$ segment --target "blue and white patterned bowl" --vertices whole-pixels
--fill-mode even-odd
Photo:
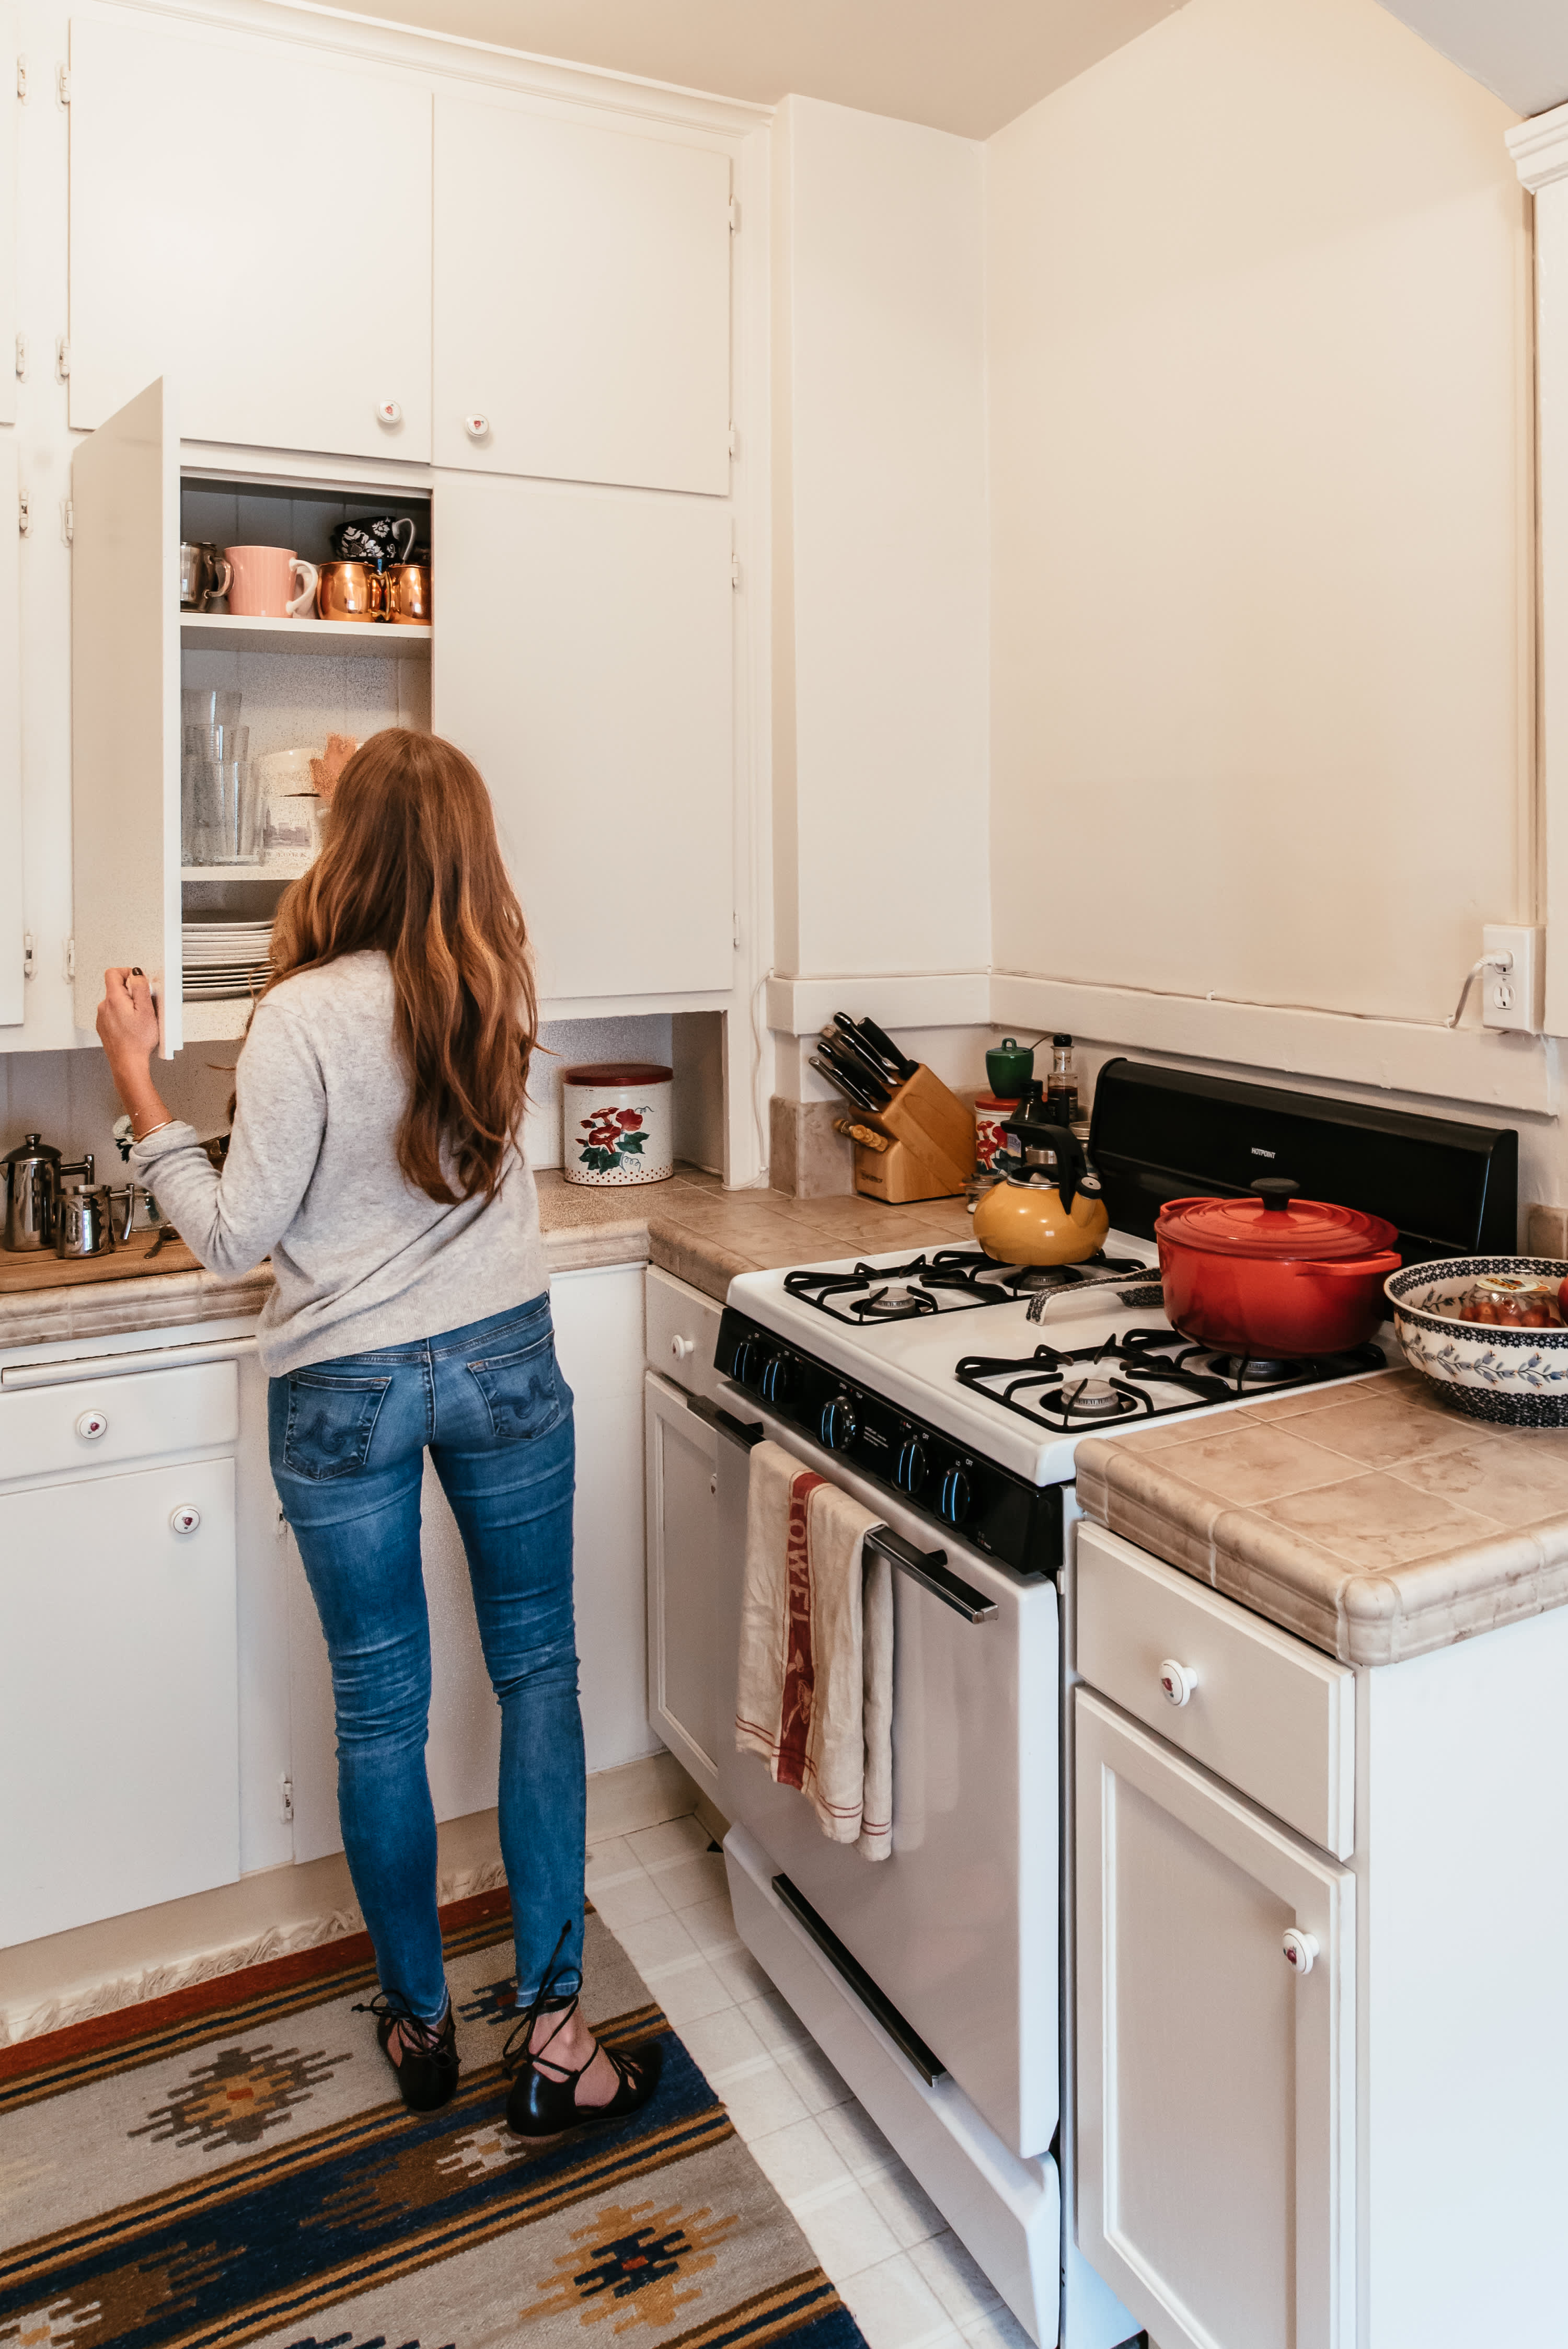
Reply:
[[[1446,1402],[1468,1415],[1495,1423],[1531,1427],[1568,1427],[1568,1327],[1515,1329],[1460,1319],[1460,1308],[1475,1279],[1496,1275],[1539,1278],[1555,1287],[1568,1276],[1568,1262],[1522,1257],[1439,1259],[1404,1268],[1384,1282],[1398,1340],[1408,1362]]]

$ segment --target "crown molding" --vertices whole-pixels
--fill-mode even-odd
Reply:
[[[1505,134],[1507,144],[1515,162],[1518,175],[1525,188],[1533,192],[1557,180],[1568,178],[1568,102],[1522,122]]]
[[[320,0],[90,0],[82,13],[139,14],[207,33],[244,35],[310,46],[349,60],[387,66],[436,78],[480,83],[495,94],[558,101],[696,130],[745,135],[768,128],[773,108],[386,20],[322,5]]]

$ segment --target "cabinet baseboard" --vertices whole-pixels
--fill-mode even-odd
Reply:
[[[0,2046],[8,2045],[359,1931],[364,1924],[340,1851],[314,1861],[263,1870],[203,1893],[0,1951]],[[589,1844],[689,1815],[697,1807],[696,1787],[675,1757],[663,1752],[588,1778]],[[438,1898],[444,1904],[491,1889],[504,1881],[493,1809],[447,1822],[438,1828]]]

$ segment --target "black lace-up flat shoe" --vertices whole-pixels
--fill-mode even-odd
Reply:
[[[409,2111],[427,2114],[446,2106],[455,2092],[459,2081],[459,2061],[456,2046],[455,2023],[449,2002],[439,2023],[418,2021],[387,1993],[381,1992],[368,2003],[356,2005],[354,2011],[368,2013],[376,2016],[377,2043],[396,2073],[403,2099]],[[396,2058],[390,2054],[388,2043],[395,2027],[399,2033],[400,2053]]]
[[[546,2051],[579,2008],[580,1993],[555,1997],[556,1959],[571,1930],[570,1922],[562,1932],[538,1996],[511,2033],[501,2054],[504,2066],[513,2076],[506,2110],[506,2123],[511,2133],[527,2137],[551,2137],[583,2124],[616,2118],[641,2108],[653,2096],[661,2076],[663,2050],[655,2042],[630,2054],[596,2047],[583,2064],[573,2070],[548,2057]],[[603,2104],[580,2106],[576,2100],[576,2086],[602,2051],[618,2076],[614,2095]],[[531,2048],[531,2034],[541,2016],[558,2016],[552,2031],[537,2050]]]

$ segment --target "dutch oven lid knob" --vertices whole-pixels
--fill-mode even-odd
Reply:
[[[1298,1192],[1299,1185],[1291,1179],[1279,1176],[1257,1178],[1250,1186],[1253,1192],[1261,1197],[1265,1211],[1287,1212],[1292,1199]]]

